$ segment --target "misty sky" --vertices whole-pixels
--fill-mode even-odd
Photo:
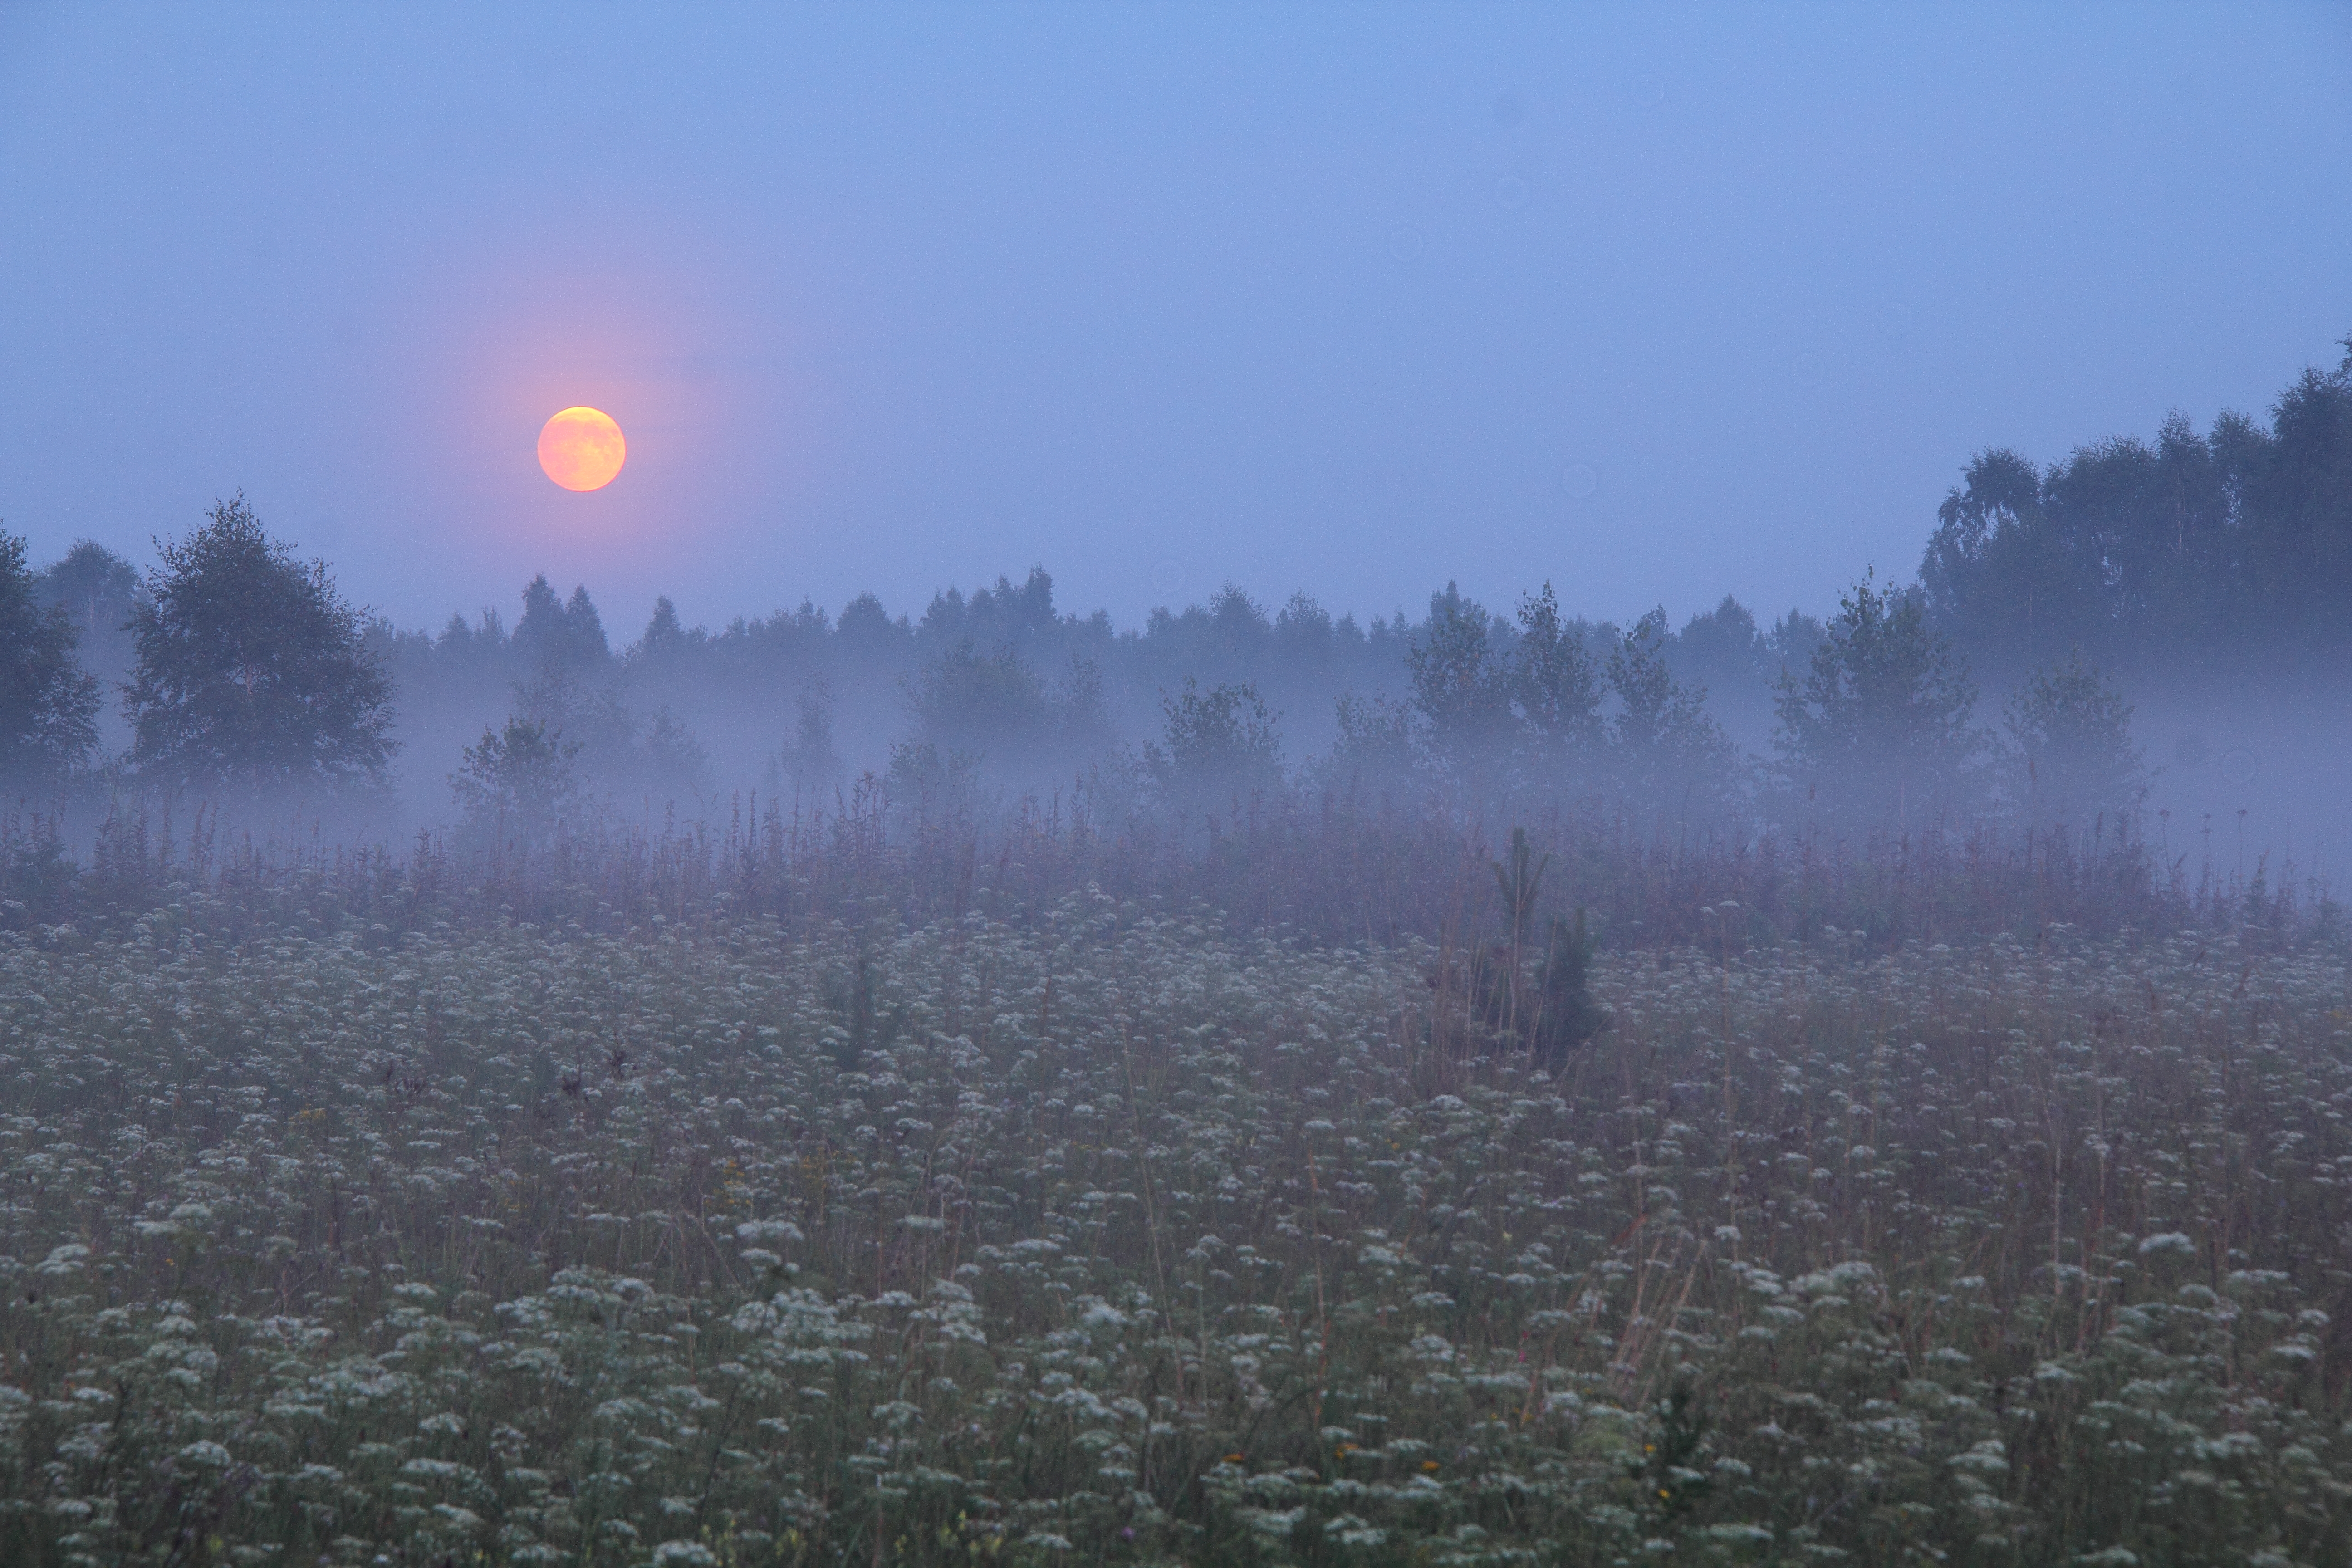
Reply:
[[[137,558],[240,487],[271,525],[332,560],[347,593],[413,626],[514,599],[530,572],[588,584],[625,641],[663,590],[695,621],[877,590],[893,610],[1043,561],[1069,608],[1107,607],[1123,623],[1233,581],[1268,600],[1302,586],[1361,615],[1416,605],[1447,578],[1496,603],[1548,576],[1576,612],[1622,617],[1662,600],[1678,618],[1731,591],[1761,609],[1824,608],[1865,564],[1908,578],[1942,493],[1973,448],[2011,444],[2044,461],[2081,442],[2266,401],[2352,326],[2352,6],[1592,8],[1589,6],[317,7],[0,6],[0,518],[45,560],[88,535]],[[621,479],[587,496],[551,485],[532,456],[541,422],[578,402],[610,410],[632,442]]]

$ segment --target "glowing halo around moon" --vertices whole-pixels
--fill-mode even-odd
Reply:
[[[593,407],[575,406],[560,411],[547,421],[539,437],[537,451],[541,466],[553,483],[577,492],[593,491],[608,484],[619,474],[626,459],[626,441],[615,420]]]

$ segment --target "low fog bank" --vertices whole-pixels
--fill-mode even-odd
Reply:
[[[1257,786],[1335,787],[1343,768],[1370,790],[1401,794],[1429,785],[1404,759],[1345,755],[1345,715],[1413,703],[1413,658],[1464,626],[1479,628],[1487,662],[1507,670],[1526,643],[1518,618],[1442,589],[1417,617],[1332,618],[1303,590],[1279,607],[1258,604],[1237,588],[1134,629],[1057,610],[1048,573],[1036,567],[1021,582],[938,596],[920,616],[893,616],[869,597],[836,618],[811,605],[712,632],[656,619],[625,649],[607,649],[584,588],[559,607],[574,631],[569,641],[539,635],[552,595],[534,583],[512,635],[488,616],[434,638],[394,638],[404,691],[402,828],[452,823],[445,776],[462,767],[462,751],[517,711],[540,713],[583,740],[583,784],[625,816],[707,814],[755,793],[807,810],[833,811],[863,774],[902,795],[939,782],[958,757],[998,797],[1068,795],[1078,779],[1141,766],[1147,747],[1167,751],[1188,691],[1255,697],[1276,746]],[[2267,861],[2325,876],[2352,833],[2352,689],[2302,661],[2220,676],[2167,670],[2152,658],[2103,679],[2124,700],[2145,791],[2054,810],[2095,831],[2101,809],[2133,811],[2152,848],[2184,876],[2252,877]],[[1666,630],[1661,612],[1630,624],[1575,618],[1560,627],[1597,681],[1595,754],[1626,715],[1626,697],[1606,679],[1611,660],[1644,646],[1733,749],[1703,788],[1671,802],[1629,799],[1599,754],[1557,768],[1559,795],[1612,793],[1633,814],[1761,831],[1787,821],[1787,731],[1775,705],[1799,689],[1829,633],[1822,618],[1793,609],[1767,625],[1729,597],[1716,609]],[[1916,823],[1941,805],[1973,817],[2022,810],[2017,781],[1986,776],[1970,794],[1937,780]],[[2025,669],[2005,687],[1981,680],[1967,722],[2002,749],[2004,709],[2037,671]]]
[[[1412,704],[1415,655],[1466,635],[1496,683],[1520,656],[1526,634],[1517,617],[1443,588],[1418,616],[1334,617],[1303,589],[1277,606],[1260,604],[1237,586],[1133,628],[1059,607],[1050,573],[1041,566],[969,594],[949,588],[914,616],[862,596],[835,615],[811,605],[717,629],[680,626],[665,599],[637,637],[617,648],[584,585],[561,596],[542,578],[527,586],[512,630],[494,608],[426,636],[377,630],[375,638],[402,689],[403,826],[446,823],[430,784],[463,766],[462,750],[520,714],[578,741],[583,784],[626,812],[696,811],[756,791],[822,810],[866,774],[901,794],[953,779],[996,797],[1066,795],[1079,777],[1133,774],[1202,703],[1246,731],[1226,739],[1264,752],[1255,789],[1331,784],[1348,717]],[[1792,663],[1801,668],[1825,635],[1820,620],[1792,610],[1769,631],[1731,599],[1675,633],[1658,613],[1632,626],[1561,617],[1556,629],[1591,679],[1593,715],[1604,727],[1624,704],[1606,680],[1610,660],[1633,636],[1730,736],[1758,750],[1769,744],[1774,682]],[[1381,788],[1406,787],[1406,771],[1386,777],[1373,757],[1346,764]],[[1459,701],[1475,706],[1481,677],[1473,671]]]
[[[1109,816],[1159,811],[1204,823],[1274,795],[1352,790],[1489,820],[1564,809],[1620,812],[1653,834],[1962,830],[2004,820],[2105,834],[2126,821],[2183,881],[2324,873],[2347,834],[2346,692],[2290,667],[2266,687],[2248,677],[2095,677],[2089,692],[2130,709],[2121,744],[2093,763],[2110,771],[2084,798],[2041,801],[2003,718],[2041,669],[1990,689],[1927,620],[1919,591],[1863,584],[1827,620],[1793,609],[1765,624],[1734,598],[1673,628],[1659,611],[1627,624],[1564,617],[1544,585],[1500,610],[1442,589],[1418,616],[1332,617],[1305,591],[1271,608],[1235,588],[1136,628],[1063,610],[1040,566],[968,594],[948,589],[916,616],[861,596],[837,614],[809,605],[714,630],[680,626],[665,600],[635,637],[618,643],[583,585],[562,595],[542,577],[525,586],[511,625],[493,607],[426,634],[373,622],[362,635],[389,679],[391,763],[379,791],[264,802],[183,791],[181,820],[206,808],[273,838],[394,842],[503,831],[498,814],[654,828],[775,810],[803,817],[839,816],[860,795],[896,812],[1009,810],[1024,797]],[[1943,649],[1953,719],[1973,755],[1888,757],[1885,797],[1825,796],[1792,724],[1818,658],[1870,634],[1860,616],[1910,623],[1924,649]],[[131,678],[136,641],[121,627],[145,593],[134,574],[83,547],[44,575],[53,601],[74,608],[82,661],[116,690]],[[72,805],[77,840],[139,783],[120,763]],[[121,757],[133,739],[121,702],[100,703],[100,745]],[[1889,734],[1854,739],[1899,751],[1907,742]]]
[[[2135,688],[2134,731],[2155,773],[2144,807],[2147,836],[2162,855],[2193,879],[2205,865],[2248,879],[2287,863],[2340,887],[2352,837],[2352,672],[2314,670],[2291,676],[2272,686],[2193,679]]]

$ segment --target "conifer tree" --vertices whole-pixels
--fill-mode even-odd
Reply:
[[[1917,595],[1880,588],[1867,576],[1844,596],[1803,679],[1784,672],[1775,703],[1780,727],[1776,739],[1783,777],[1798,803],[1822,815],[1857,826],[1914,826],[1971,797],[1986,738],[1971,722],[1977,690],[1948,643],[1929,630]]]
[[[1579,629],[1562,617],[1552,584],[1546,581],[1539,593],[1524,597],[1517,612],[1521,635],[1508,667],[1507,685],[1517,714],[1519,763],[1526,782],[1541,793],[1593,782],[1592,768],[1603,741],[1599,674]]]
[[[1649,612],[1620,638],[1607,663],[1609,684],[1619,703],[1610,726],[1612,748],[1624,800],[1637,808],[1710,815],[1729,799],[1738,751],[1706,707],[1706,689],[1675,682],[1662,653],[1668,635],[1664,609]]]

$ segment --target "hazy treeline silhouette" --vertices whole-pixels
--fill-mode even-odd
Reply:
[[[2237,412],[2223,412],[2202,435],[2178,413],[2164,422],[2153,444],[2129,435],[2095,444],[2043,468],[2009,448],[1980,452],[1944,502],[1919,574],[1933,621],[1986,669],[2013,670],[2062,658],[2074,647],[2116,669],[2159,674],[2284,661],[2305,668],[2340,663],[2352,646],[2352,338],[2334,371],[2307,370],[2273,403],[2268,426]]]
[[[0,767],[24,800],[79,805],[85,825],[137,796],[257,818],[304,810],[353,831],[445,828],[459,852],[530,854],[627,820],[650,839],[656,816],[701,819],[753,793],[793,821],[874,819],[893,832],[1031,809],[1081,815],[1096,831],[1204,849],[1252,818],[1307,815],[1338,799],[1462,828],[1516,820],[1610,821],[1661,842],[1789,832],[1847,838],[2062,826],[2095,858],[2098,839],[2133,845],[2150,772],[2131,733],[2132,707],[2109,671],[2294,645],[2326,651],[2344,640],[2352,525],[2352,353],[2336,372],[2308,372],[2278,399],[2269,428],[2225,415],[2206,437],[2172,420],[2152,447],[2127,437],[2084,449],[2044,473],[2009,452],[1979,455],[1946,503],[1916,586],[1862,577],[1822,620],[1793,609],[1768,626],[1732,597],[1675,629],[1660,609],[1621,626],[1570,616],[1547,582],[1498,609],[1444,588],[1421,616],[1333,616],[1305,591],[1271,608],[1235,587],[1128,629],[1062,608],[1045,567],[896,616],[870,593],[830,614],[812,604],[713,629],[684,625],[666,597],[634,638],[613,634],[585,588],[530,582],[512,626],[493,607],[426,634],[366,617],[236,497],[161,552],[148,574],[88,542],[37,573],[12,540],[0,558],[7,668],[0,673]]]
[[[567,816],[634,800],[695,812],[721,787],[766,789],[821,809],[867,773],[900,805],[924,809],[1086,785],[1104,809],[1171,812],[1199,824],[1286,789],[1361,788],[1480,814],[1603,799],[1687,826],[1805,816],[1903,822],[1987,804],[1993,736],[1972,726],[1976,692],[1911,595],[1860,584],[1826,625],[1793,612],[1768,633],[1734,600],[1674,633],[1657,611],[1622,628],[1565,617],[1549,584],[1500,615],[1447,588],[1421,621],[1333,619],[1302,593],[1271,616],[1237,588],[1133,632],[1055,611],[1049,574],[937,598],[920,620],[890,617],[868,596],[832,619],[812,606],[714,632],[681,626],[666,599],[635,641],[616,650],[589,595],[532,581],[511,631],[494,612],[428,637],[361,624],[318,563],[300,565],[238,500],[180,543],[131,601],[131,662],[117,685],[131,735],[107,778],[194,795],[364,800],[392,788],[395,741],[405,742],[410,814],[429,822],[447,799],[471,830],[555,832]],[[2119,700],[2085,670],[2060,704],[2105,701],[2116,721],[2095,741],[2103,784],[2090,810],[2125,807],[2137,783]],[[94,752],[93,676],[74,670],[79,728],[48,747],[53,776]],[[1769,756],[1748,755],[1719,713],[1736,716],[1753,737],[1759,704],[1775,713]],[[2084,741],[2067,710],[2034,733],[2046,748]],[[69,612],[58,605],[43,622],[59,645]]]

